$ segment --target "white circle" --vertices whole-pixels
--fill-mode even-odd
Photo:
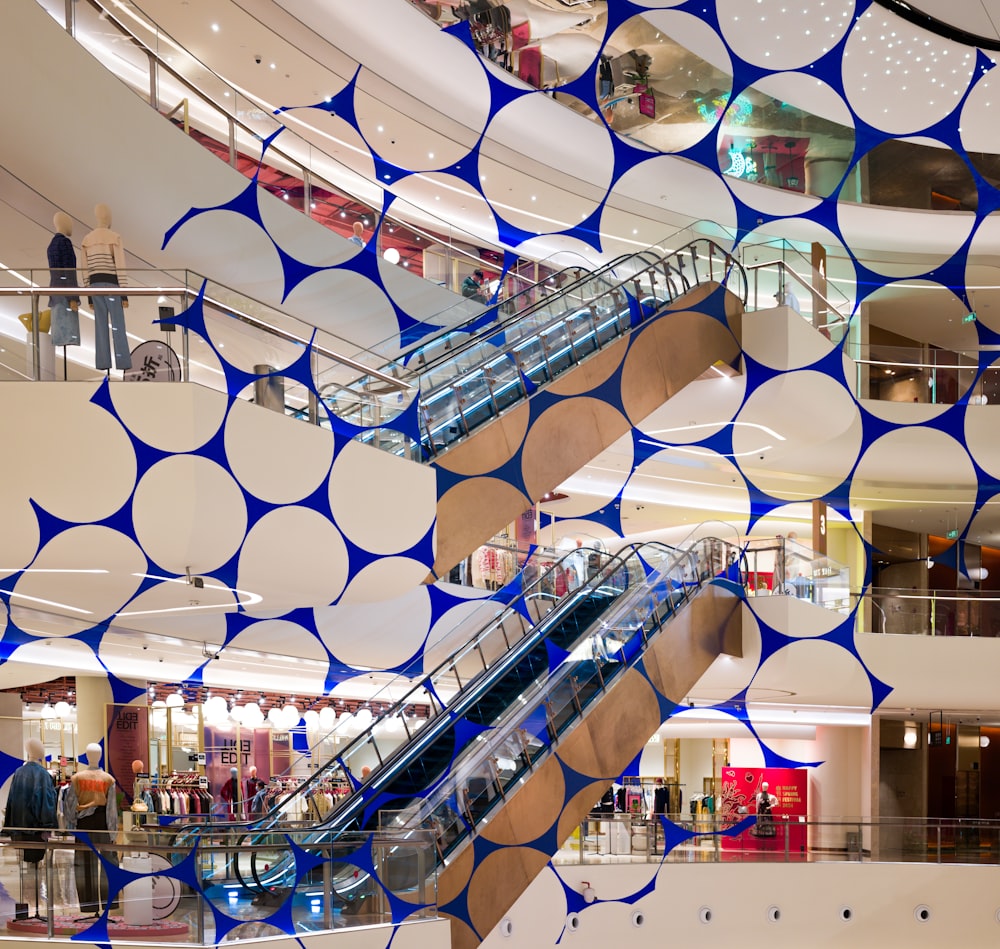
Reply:
[[[833,643],[816,639],[799,639],[775,651],[761,665],[754,679],[753,688],[766,694],[769,690],[777,694],[788,694],[788,683],[794,683],[797,694],[804,694],[831,705],[836,703],[836,696],[841,695],[845,704],[871,707],[872,701],[871,685],[857,658],[846,649]],[[760,715],[759,711],[749,716],[751,722]]]
[[[579,914],[575,913],[571,913],[567,916],[566,923],[567,932],[573,933],[577,932],[580,926],[580,922],[581,922]]]
[[[675,234],[684,219],[706,217],[723,229],[736,227],[736,207],[732,195],[724,182],[710,170],[698,164],[668,155],[659,155],[641,161],[629,169],[612,185],[601,219],[603,246],[606,253],[633,253],[655,244],[665,252],[675,250],[682,244],[699,236],[711,237],[728,248],[727,239],[719,235],[716,227],[706,227],[704,233],[694,227],[689,235]],[[660,211],[644,217],[637,214],[637,207],[655,205]],[[669,227],[665,235],[664,219],[678,221],[677,228]]]
[[[572,229],[601,205],[608,191],[614,166],[614,149],[604,125],[544,96],[521,96],[502,108],[493,116],[486,134],[489,139],[518,143],[518,163],[512,164],[505,158],[490,158],[489,149],[484,147],[479,158],[480,188],[496,214],[517,227],[536,235]],[[535,137],[522,135],[525,128],[545,128],[548,134]],[[535,175],[524,170],[536,162],[545,170]],[[578,107],[589,113],[590,108],[582,104]]]
[[[767,911],[767,917],[770,922],[775,923],[779,922],[781,918],[781,908],[775,905],[771,905]]]
[[[295,503],[310,495],[327,479],[333,458],[334,439],[331,433],[316,426],[299,423],[280,414],[238,400],[233,404],[225,425],[225,446],[227,458],[235,478],[250,493],[273,504]],[[266,451],[261,450],[262,445],[268,446]]]
[[[398,556],[382,556],[357,571],[351,579],[341,597],[341,603],[379,602],[385,598],[398,596],[419,585],[428,578],[431,565],[413,558]]]
[[[990,121],[989,116],[992,111],[992,103],[1000,92],[1000,78],[994,75],[995,70],[990,69],[977,78],[964,103],[959,124],[959,130],[963,146],[968,152],[990,155],[1000,153],[1000,132],[995,121]]]
[[[852,476],[850,502],[853,509],[874,512],[880,525],[904,530],[933,533],[939,529],[940,512],[950,507],[949,518],[960,524],[966,523],[971,516],[976,498],[978,483],[976,473],[965,447],[951,437],[936,430],[919,426],[908,426],[891,431],[874,442],[862,456]],[[928,497],[935,497],[940,505],[928,511],[925,504]]]
[[[807,5],[799,7],[784,0],[758,0],[753,5],[745,0],[718,0],[716,7],[722,34],[732,51],[748,62],[774,71],[798,68],[816,60],[839,42],[851,24],[856,0],[829,0],[821,11]]]
[[[316,609],[313,615],[318,634],[323,644],[339,661],[351,666],[369,665],[372,657],[372,644],[367,637],[357,635],[357,630],[379,629],[378,653],[380,664],[385,667],[395,667],[416,655],[427,637],[432,612],[431,597],[428,587],[413,584],[409,590],[400,596],[369,602],[345,602],[333,607]],[[450,617],[454,610],[444,614]]]
[[[121,422],[106,409],[91,401],[96,388],[94,384],[80,383],[69,386],[33,386],[30,397],[19,399],[16,409],[3,413],[0,419],[0,441],[7,459],[16,459],[18,492],[9,485],[4,494],[27,506],[28,496],[41,508],[56,517],[77,523],[98,521],[116,512],[128,499],[135,484],[137,465],[134,449]]]
[[[353,441],[345,444],[333,464],[329,480],[329,494],[332,513],[339,528],[354,544],[371,553],[392,554],[409,548],[422,539],[434,524],[437,508],[437,488],[434,470]]]
[[[645,923],[645,916],[643,912],[639,911],[632,912],[631,919],[632,925],[637,928],[642,927]]]
[[[749,396],[734,425],[732,439],[734,455],[743,472],[762,490],[778,498],[797,501],[821,496],[841,484],[852,468],[860,450],[863,432],[860,412],[849,391],[837,380],[812,369],[782,374],[763,383]],[[810,406],[810,412],[794,412],[790,406]]]
[[[914,908],[914,918],[920,923],[928,922],[931,918],[932,913],[930,907],[925,904],[920,904]]]
[[[67,529],[53,537],[39,552],[34,561],[32,571],[21,574],[10,595],[11,619],[31,635],[47,637],[73,634],[111,617],[126,606],[138,588],[147,567],[147,559],[134,540],[108,527],[93,525],[82,525]]]
[[[713,912],[711,908],[707,906],[700,907],[698,912],[699,920],[702,924],[707,924],[711,923],[713,916]]]
[[[259,610],[291,609],[299,607],[329,605],[338,599],[348,579],[349,561],[347,548],[340,533],[331,522],[312,510],[296,506],[288,506],[270,512],[260,519],[248,532],[239,556],[238,588],[256,593],[264,599]]]
[[[215,433],[223,422],[228,402],[224,394],[197,386],[128,385],[110,387],[110,396],[115,409],[130,432],[148,445],[169,452],[192,452],[206,443]]]
[[[165,570],[182,576],[189,568],[193,574],[209,573],[230,560],[239,549],[247,527],[247,513],[244,497],[232,475],[216,463],[200,456],[184,454],[167,457],[149,469],[138,484],[133,501],[133,521],[136,538],[152,560]]]
[[[847,906],[842,906],[839,915],[841,920],[845,922],[850,922],[853,918],[853,911],[851,907]]]
[[[400,255],[399,250],[393,247],[388,247],[383,254],[383,258],[389,263],[394,265],[399,263],[400,259]]]

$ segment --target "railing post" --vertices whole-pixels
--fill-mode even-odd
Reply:
[[[55,907],[53,898],[54,888],[53,871],[54,853],[53,849],[47,848],[44,855],[45,863],[46,899],[46,923],[47,935],[49,939],[54,938],[54,929]],[[39,913],[39,908],[36,904],[35,914]]]
[[[310,358],[311,377],[313,381],[313,387],[309,389],[308,398],[308,420],[311,425],[319,425],[319,404],[317,392],[315,388],[318,382],[318,359],[315,349],[311,349]]]
[[[228,162],[231,167],[236,168],[237,164],[236,129],[235,120],[232,116],[227,116],[228,134],[228,147],[229,155]]]
[[[40,360],[40,332],[39,295],[36,293],[32,295],[31,309],[32,319],[32,380],[39,381],[41,377]]]
[[[76,23],[75,10],[76,12],[76,5],[75,0],[65,0],[64,10],[65,14],[64,22],[66,31],[69,35],[75,37]]]
[[[784,830],[784,858],[786,863],[790,863],[790,833],[789,828],[790,826],[786,818],[783,824]]]
[[[151,51],[147,53],[147,57],[149,76],[149,101],[150,105],[154,110],[159,111],[158,70],[158,62],[154,54]]]
[[[332,843],[327,852],[323,867],[324,928],[328,930],[333,929],[333,898],[332,875]],[[422,859],[418,861],[418,880],[422,880]],[[422,858],[423,851],[419,852]]]

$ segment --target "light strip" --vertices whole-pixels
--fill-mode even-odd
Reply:
[[[93,615],[91,611],[50,600],[35,597],[11,591],[0,589],[0,593],[5,593],[11,597],[26,600],[32,602],[54,607],[60,609],[67,610],[86,615]]]
[[[16,572],[29,573],[77,574],[108,574],[109,570],[97,568],[90,569],[86,568],[36,568],[0,567],[0,573],[12,573]]]
[[[726,426],[737,427],[746,427],[756,429],[763,432],[780,441],[786,441],[785,437],[763,424],[739,421],[720,421],[694,424],[672,428],[651,430],[648,435],[669,434],[676,432],[688,432],[706,428],[721,428]],[[656,444],[646,439],[640,439],[640,441],[649,444]]]

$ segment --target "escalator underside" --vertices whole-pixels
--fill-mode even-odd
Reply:
[[[438,469],[437,550],[434,573],[438,577],[519,516],[528,507],[580,469],[689,383],[718,362],[733,366],[741,353],[742,305],[738,297],[713,281],[695,286],[627,336],[616,340],[559,376],[541,390],[478,429],[431,462]]]

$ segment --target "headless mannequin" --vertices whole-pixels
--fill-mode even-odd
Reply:
[[[118,828],[118,813],[114,778],[101,768],[102,754],[100,745],[93,743],[87,746],[86,757],[87,766],[73,775],[64,802],[67,830],[88,832],[93,848],[101,849],[104,858],[114,862],[114,854],[102,850],[111,841]],[[97,914],[100,910],[100,900],[106,898],[106,880],[101,879],[99,860],[95,849],[87,848],[76,851],[76,871],[81,910],[84,914]]]
[[[44,765],[44,747],[38,738],[29,738],[25,744],[26,762],[15,771],[11,781],[5,815],[5,827],[9,828],[12,841],[44,840],[47,831],[57,829],[56,800],[55,786]],[[24,862],[34,865],[35,875],[35,916],[38,917],[39,895],[38,864],[44,859],[45,851],[41,849],[25,849],[21,852]]]
[[[111,212],[107,205],[99,204],[94,208],[98,227],[85,236],[81,244],[87,276],[87,285],[91,287],[118,287],[124,284],[126,265],[121,236],[111,229]],[[115,366],[119,369],[131,369],[131,358],[126,331],[124,309],[128,307],[128,299],[120,295],[103,295],[90,298],[95,320],[95,365],[97,369],[110,370],[111,359],[108,323],[110,319],[114,348]]]
[[[240,808],[241,795],[237,768],[234,767],[230,769],[230,777],[221,788],[220,795],[221,799],[228,805],[228,818],[231,822],[237,819]]]
[[[54,234],[47,248],[47,257],[50,270],[50,286],[54,288],[78,286],[76,253],[70,240],[72,232],[72,221],[68,215],[58,211],[53,218]],[[48,302],[52,311],[51,334],[53,346],[80,345],[79,305],[81,299],[77,296],[53,295]]]

